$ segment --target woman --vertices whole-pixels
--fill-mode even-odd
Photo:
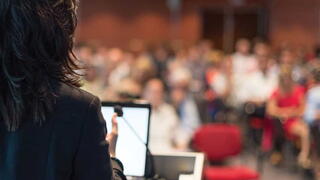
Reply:
[[[304,111],[305,102],[304,97],[305,90],[300,86],[294,84],[292,77],[292,71],[288,68],[284,68],[281,73],[279,79],[279,86],[277,90],[273,94],[268,102],[267,107],[267,113],[271,116],[276,118],[280,120],[284,131],[284,133],[287,139],[292,140],[298,138],[301,142],[301,150],[298,157],[298,163],[304,167],[309,166],[310,162],[308,158],[310,149],[309,130],[306,124],[301,119],[303,115]]]
[[[73,36],[76,25],[75,11],[76,7],[76,0],[0,0],[0,7],[0,88],[0,179],[7,180],[98,180],[125,179],[122,173],[123,169],[120,161],[115,159],[115,146],[117,131],[117,123],[114,115],[113,122],[114,128],[107,138],[110,143],[110,148],[106,140],[106,127],[100,111],[100,104],[99,99],[79,89],[79,77],[73,72],[76,68],[72,51],[73,47]]]

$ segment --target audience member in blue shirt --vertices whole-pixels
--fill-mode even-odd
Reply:
[[[308,93],[307,91],[306,101],[306,105],[305,110],[304,119],[309,125],[313,127],[317,127],[320,131],[320,68],[313,71],[312,74],[313,75],[312,80],[313,87],[309,89]]]
[[[309,124],[311,131],[313,139],[315,149],[314,153],[315,157],[314,158],[316,159],[314,165],[314,173],[316,177],[316,179],[320,179],[320,126],[320,67],[316,67],[312,72],[312,76],[311,81],[313,85],[309,90],[306,97],[306,105],[305,109],[304,120]]]

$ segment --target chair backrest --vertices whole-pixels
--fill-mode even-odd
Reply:
[[[209,124],[201,127],[197,130],[194,136],[193,142],[194,147],[198,150],[205,153],[209,161],[213,162],[217,162],[222,161],[227,158],[231,156],[237,155],[242,151],[242,146],[241,133],[239,127],[235,125],[225,124]]]

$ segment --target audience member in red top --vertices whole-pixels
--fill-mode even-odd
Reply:
[[[269,115],[276,118],[280,120],[285,134],[286,138],[290,140],[297,138],[301,140],[301,150],[298,157],[298,162],[301,166],[305,167],[309,166],[310,162],[308,159],[309,155],[310,148],[309,131],[308,126],[301,120],[304,110],[304,89],[301,87],[295,84],[292,78],[292,71],[288,68],[284,68],[281,73],[279,79],[279,85],[278,89],[274,92],[269,101],[267,107],[267,111]]]

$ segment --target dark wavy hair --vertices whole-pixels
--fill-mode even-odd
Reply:
[[[74,70],[78,68],[74,60],[76,59],[72,51],[73,47],[73,37],[77,22],[76,17],[76,8],[77,4],[76,0],[0,0],[0,102],[0,120],[4,121],[9,131],[15,131],[26,117],[31,117],[35,123],[41,125],[46,119],[52,109],[57,96],[54,90],[54,82],[62,82],[75,87],[79,87],[79,77]]]

